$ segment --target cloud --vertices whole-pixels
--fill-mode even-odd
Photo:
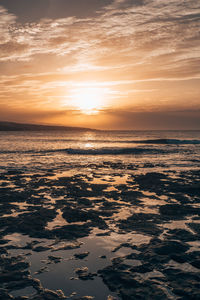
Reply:
[[[18,59],[19,60],[33,59],[34,55],[45,54],[53,54],[59,56],[75,55],[78,61],[85,59],[89,61],[97,59],[102,57],[106,58],[111,52],[114,57],[117,53],[116,61],[120,62],[129,57],[129,62],[132,60],[142,61],[143,63],[153,57],[165,54],[170,54],[175,57],[179,54],[178,47],[187,55],[188,48],[191,54],[192,49],[196,47],[191,41],[195,42],[199,29],[199,17],[200,11],[196,1],[193,0],[188,3],[175,1],[119,1],[114,2],[100,11],[98,16],[94,18],[83,18],[69,17],[55,20],[47,19],[43,19],[36,23],[18,24],[15,17],[1,7],[1,13],[8,24],[9,31],[0,33],[8,42],[2,45],[4,51],[1,56],[2,60]]]
[[[1,64],[0,73],[0,84],[1,88],[0,99],[1,103],[10,102],[10,107],[16,108],[36,106],[44,108],[48,106],[53,107],[62,106],[62,98],[67,96],[71,87],[80,84],[94,83],[102,86],[111,88],[113,92],[113,105],[118,107],[120,100],[123,105],[127,105],[128,101],[132,108],[142,106],[149,109],[162,106],[176,109],[187,102],[193,107],[197,102],[199,85],[196,81],[200,79],[199,60],[200,47],[199,43],[200,33],[200,6],[197,0],[184,1],[172,0],[117,0],[113,1],[104,1],[107,5],[97,11],[95,16],[86,17],[69,16],[62,18],[41,19],[35,22],[20,23],[15,15],[7,11],[4,7],[0,6],[0,60]]]
[[[12,25],[16,24],[16,16],[12,14],[9,14],[5,8],[1,6],[0,7],[0,36],[1,34],[0,44],[3,44],[8,42],[10,38],[10,29]]]

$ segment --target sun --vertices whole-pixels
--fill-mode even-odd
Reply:
[[[81,111],[86,114],[94,114],[98,112],[103,106],[105,102],[105,96],[106,92],[103,88],[93,87],[81,87],[73,91],[71,96],[73,105],[74,106]]]

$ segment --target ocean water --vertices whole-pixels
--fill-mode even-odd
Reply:
[[[34,171],[60,171],[75,168],[87,169],[91,164],[102,164],[102,162],[124,163],[125,165],[132,164],[140,168],[148,165],[154,167],[173,169],[194,168],[198,167],[200,162],[200,131],[118,131],[114,132],[110,131],[88,132],[81,133],[73,132],[20,132],[0,132],[0,170],[16,169],[21,169],[25,172]]]

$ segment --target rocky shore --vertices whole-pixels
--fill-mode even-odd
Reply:
[[[106,163],[99,166],[94,164],[90,166],[90,174],[78,171],[74,175],[69,172],[56,173],[52,171],[38,173],[23,173],[22,169],[6,171],[0,175],[0,283],[0,299],[4,300],[13,299],[17,300],[28,299],[34,300],[51,299],[95,299],[99,300],[108,299],[199,299],[200,287],[200,198],[199,194],[200,186],[200,174],[197,170],[185,171],[174,171],[166,170],[161,172],[153,171],[143,168],[139,173],[131,163],[124,171],[121,164]],[[108,172],[109,167],[113,172]]]

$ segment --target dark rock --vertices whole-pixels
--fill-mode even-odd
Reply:
[[[0,300],[10,300],[15,299],[13,297],[9,295],[6,289],[0,288]]]
[[[161,245],[156,248],[155,249],[155,253],[159,254],[160,255],[165,255],[170,256],[171,254],[178,253],[182,253],[187,251],[190,247],[186,244],[181,243],[176,241],[164,241]]]
[[[191,206],[187,205],[171,204],[167,204],[162,206],[159,208],[160,213],[164,216],[167,216],[175,218],[181,218],[188,215],[198,214],[198,215],[200,214],[200,210],[199,208],[195,208]]]
[[[127,220],[122,220],[117,223],[120,225],[118,225],[120,229],[122,229],[128,232],[135,231],[140,233],[144,233],[150,235],[157,235],[161,233],[161,229],[155,224],[160,222],[159,219],[158,215],[154,214],[146,214],[141,213],[137,214],[134,214],[126,219]]]
[[[83,259],[89,255],[89,252],[83,252],[85,253],[80,253],[74,254],[74,257],[77,259]]]
[[[46,251],[50,249],[50,247],[46,246],[38,246],[32,249],[32,250],[36,252],[41,252]]]
[[[194,231],[195,231],[198,236],[200,236],[200,223],[187,223],[188,226]]]
[[[99,258],[106,259],[107,258],[106,255],[103,255],[99,256]]]
[[[196,259],[198,260],[195,260],[191,262],[189,263],[196,268],[200,269],[200,259]]]
[[[61,257],[51,256],[52,255],[48,256],[48,258],[49,262],[60,263],[62,259]]]
[[[190,232],[186,230],[182,229],[174,229],[172,230],[168,230],[167,234],[169,234],[169,239],[180,240],[183,242],[187,242],[196,240],[196,237]]]
[[[96,275],[97,277],[97,274],[96,273],[92,273],[88,272],[88,268],[87,267],[83,267],[81,268],[77,268],[75,271],[75,272],[78,276],[79,279],[84,280],[93,280]]]

